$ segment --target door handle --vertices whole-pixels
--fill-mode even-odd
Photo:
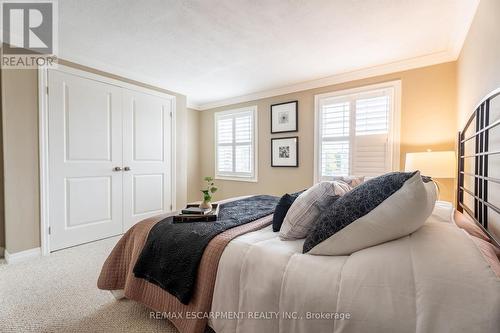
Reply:
[[[118,166],[117,166],[113,168],[113,171],[117,172],[122,171],[122,168]]]
[[[125,171],[129,171],[132,169],[128,166],[125,166],[123,170]]]

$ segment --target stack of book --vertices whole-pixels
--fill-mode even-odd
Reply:
[[[188,205],[188,207],[180,211],[184,215],[197,215],[197,216],[201,215],[205,215],[209,214],[212,210],[213,209],[203,209],[199,207],[193,206],[195,207],[189,207]]]
[[[181,214],[174,216],[174,222],[212,222],[217,220],[219,209],[219,204],[213,204],[211,209],[202,209],[197,205],[192,204],[188,204],[185,209],[181,210]]]

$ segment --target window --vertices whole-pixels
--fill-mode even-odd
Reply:
[[[315,153],[315,181],[328,180],[334,176],[347,175],[355,175],[373,177],[390,171],[399,169],[399,118],[400,80],[383,84],[332,93],[317,95],[315,104],[316,112]]]
[[[253,106],[239,109],[215,113],[215,132],[216,152],[215,167],[217,179],[223,179],[247,181],[257,181],[256,163],[257,149],[256,145],[257,129],[256,123],[257,113],[257,107]]]

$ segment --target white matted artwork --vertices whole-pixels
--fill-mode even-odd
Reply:
[[[271,139],[271,167],[298,167],[298,137],[287,137],[285,138],[275,138]]]
[[[298,131],[298,101],[293,101],[289,102],[281,103],[271,105],[271,133],[275,133],[292,132]]]

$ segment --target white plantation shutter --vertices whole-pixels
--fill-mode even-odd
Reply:
[[[317,171],[319,180],[326,180],[334,176],[347,175],[355,175],[371,177],[392,171],[392,156],[393,148],[391,144],[391,132],[393,112],[394,89],[390,88],[369,90],[343,95],[336,93],[332,96],[320,97],[317,101],[318,140]]]
[[[370,177],[378,176],[387,172],[391,171],[390,161],[387,150],[387,134],[377,134],[373,135],[356,136],[353,146],[352,166],[350,174],[353,175],[360,175]]]
[[[256,149],[255,145],[256,129],[256,107],[249,107],[240,109],[215,113],[216,154],[216,178],[228,179],[256,180],[255,163]]]
[[[350,116],[350,106],[349,102],[344,102],[340,101],[335,103],[327,103],[323,106],[322,119],[322,123],[323,125],[322,129],[323,137],[326,138],[345,137],[349,136]]]
[[[383,134],[387,134],[388,130],[389,116],[389,96],[381,92],[382,96],[362,98],[356,99],[356,135],[358,136],[362,135]]]
[[[347,175],[349,171],[349,142],[350,120],[350,103],[344,99],[326,101],[322,106],[321,119],[321,140],[322,144],[321,157],[321,171],[324,176]]]
[[[217,130],[217,137],[218,141],[217,146],[217,163],[219,172],[231,172],[233,169],[233,143],[233,119],[230,117],[222,117],[216,122]]]
[[[352,168],[351,173],[354,175],[363,175],[369,177],[378,176],[391,170],[391,161],[388,144],[389,135],[390,105],[390,92],[386,90],[361,94],[354,97],[355,109],[355,136],[353,142]]]

